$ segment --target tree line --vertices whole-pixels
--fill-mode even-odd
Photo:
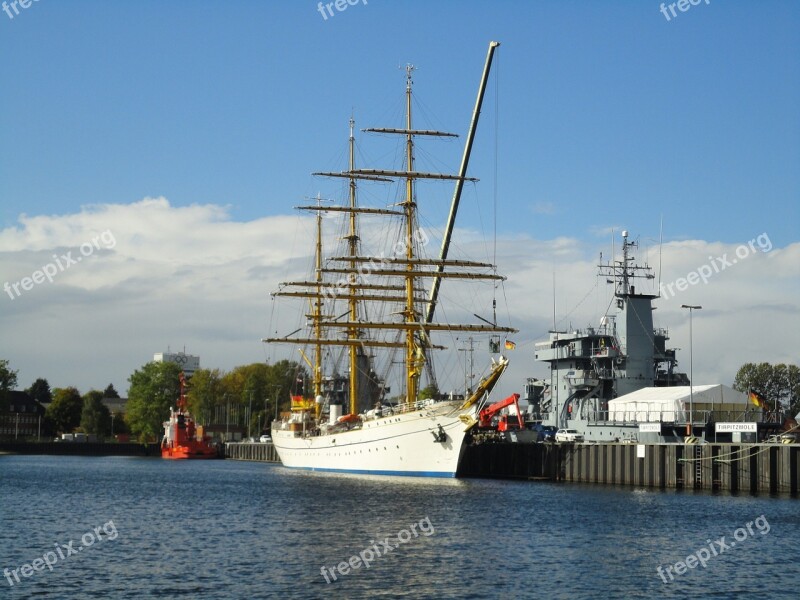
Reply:
[[[170,407],[176,407],[180,392],[180,365],[168,362],[148,362],[128,377],[130,385],[125,414],[112,416],[101,399],[120,396],[110,383],[104,391],[90,390],[82,395],[74,386],[51,389],[46,379],[39,378],[25,391],[33,398],[47,406],[41,429],[47,435],[78,430],[103,437],[115,433],[131,433],[142,441],[157,441],[162,433],[162,423],[168,418]],[[187,397],[188,410],[200,425],[228,422],[246,427],[256,433],[267,430],[272,419],[282,410],[288,410],[291,394],[310,394],[308,373],[304,366],[294,361],[284,360],[272,365],[258,363],[236,367],[227,373],[218,369],[201,369],[196,371],[189,381]],[[800,412],[800,366],[768,363],[745,363],[738,370],[733,383],[734,389],[747,393],[753,391],[766,400],[770,410],[785,411],[791,416]],[[0,411],[7,412],[7,392],[17,388],[17,372],[11,369],[8,360],[0,359]]]
[[[772,364],[764,362],[759,364],[751,363],[745,363],[738,371],[735,377],[733,388],[739,391],[746,393],[753,391],[766,400],[770,410],[787,411],[792,417],[800,411],[800,367],[795,365],[779,364]]]
[[[91,389],[83,395],[73,386],[51,389],[47,379],[37,378],[30,387],[24,390],[30,397],[46,407],[43,417],[41,430],[43,435],[50,437],[58,433],[79,431],[104,437],[110,436],[112,427],[112,416],[109,410],[102,402],[102,398],[119,398],[119,394],[111,383],[102,391]],[[0,409],[6,412],[9,408],[6,392],[14,390],[17,385],[17,372],[11,369],[7,360],[0,360]],[[123,433],[127,431],[123,420],[119,419],[114,426],[114,433]]]
[[[284,360],[272,365],[256,363],[237,367],[227,373],[217,369],[198,369],[188,381],[187,408],[199,425],[229,422],[246,427],[256,433],[267,429],[271,421],[280,410],[289,408],[291,394],[302,394],[308,383],[307,370],[297,362]],[[129,378],[130,386],[125,418],[132,432],[141,440],[159,439],[163,431],[162,424],[168,416],[170,407],[175,407],[180,393],[179,377],[181,370],[178,364],[150,362],[134,372]]]
[[[79,431],[105,438],[113,434],[130,433],[141,441],[158,441],[163,433],[162,423],[168,419],[170,407],[177,407],[180,391],[180,365],[168,362],[149,362],[132,373],[128,379],[130,385],[124,415],[111,415],[102,398],[120,398],[111,383],[103,391],[91,390],[83,394],[74,386],[51,389],[46,379],[38,378],[25,392],[46,407],[42,427],[43,436]],[[282,410],[288,410],[291,394],[302,394],[310,383],[306,369],[295,361],[283,360],[273,365],[257,364],[239,366],[227,373],[217,369],[199,369],[188,381],[187,408],[199,425],[228,422],[244,426],[255,432],[267,429],[275,415]],[[17,372],[10,368],[9,361],[0,359],[0,413],[8,410],[6,392],[17,388]]]

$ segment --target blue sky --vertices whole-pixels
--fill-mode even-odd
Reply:
[[[736,242],[766,229],[778,245],[796,239],[800,184],[800,6],[795,2],[703,2],[667,22],[655,2],[424,2],[381,0],[355,5],[324,20],[312,1],[62,2],[42,0],[12,19],[0,12],[3,93],[0,100],[2,225],[14,225],[19,214],[63,214],[89,203],[132,202],[143,197],[165,195],[176,206],[207,202],[232,205],[232,217],[245,220],[288,211],[298,196],[316,191],[308,172],[331,165],[345,144],[347,119],[352,109],[360,126],[372,125],[401,96],[403,80],[396,66],[410,62],[420,67],[415,80],[419,96],[444,128],[465,133],[488,40],[499,39],[498,224],[500,232],[526,231],[549,237],[617,225],[653,234],[663,213],[667,239],[697,238]],[[490,90],[472,172],[487,183],[493,178],[495,92]],[[491,182],[483,196],[491,204]]]
[[[700,245],[677,274],[708,261],[708,256],[767,233],[777,250],[800,242],[800,3],[789,1],[704,1],[668,21],[655,1],[428,1],[368,0],[324,19],[313,1],[163,1],[39,0],[12,18],[0,11],[0,223],[0,277],[17,281],[43,260],[35,252],[81,244],[85,223],[117,232],[122,253],[125,226],[145,198],[165,198],[172,210],[158,218],[182,218],[198,206],[222,207],[197,220],[196,229],[220,221],[247,231],[259,223],[280,223],[305,196],[335,194],[340,183],[310,177],[312,171],[342,168],[350,114],[359,126],[398,126],[405,77],[399,66],[414,63],[417,125],[465,134],[489,40],[501,41],[469,172],[482,182],[468,188],[458,225],[465,230],[491,233],[496,186],[498,237],[522,242],[512,253],[552,262],[546,254],[567,239],[574,264],[587,263],[609,242],[610,229],[626,228],[652,245],[663,217],[665,242]],[[148,331],[125,331],[136,355],[117,354],[79,383],[103,386],[110,370],[118,387],[147,354],[190,340],[213,366],[229,367],[259,358],[259,352],[216,352],[225,320],[210,308],[198,311],[206,321],[218,319],[217,333],[192,338],[193,323],[179,323],[159,338]],[[21,384],[54,368],[53,385],[67,385],[72,366],[12,346],[5,337],[0,352],[21,369]],[[36,289],[27,303],[6,301],[1,317],[24,337],[27,326],[46,321],[45,292]],[[420,163],[434,170],[457,169],[463,137],[456,142],[426,142]],[[514,317],[531,339],[545,331],[550,306],[529,305]],[[432,224],[442,224],[448,207],[451,187],[442,186],[422,206]],[[761,270],[769,281],[741,280],[738,285],[780,286],[773,294],[793,296],[797,279]],[[43,331],[64,352],[76,336],[91,346],[92,335],[60,325]],[[374,142],[359,134],[362,155],[383,164],[393,151],[380,139]],[[695,355],[695,370],[728,383],[736,364],[714,365]],[[97,318],[97,293],[74,301],[73,318]],[[66,292],[98,288],[65,276],[50,302],[62,302]],[[185,241],[185,251],[221,257],[226,251],[203,248],[202,240]],[[92,206],[113,207],[119,221],[97,222]],[[241,256],[274,250],[262,239],[241,250]],[[255,343],[265,333],[262,321],[246,324]],[[137,318],[133,308],[107,317],[109,323]],[[764,360],[795,356],[786,344]],[[158,252],[163,265],[175,259],[166,243]],[[152,293],[160,303],[172,301],[162,286]],[[130,234],[133,241],[151,238],[143,231]],[[259,292],[276,287],[265,277]],[[36,237],[27,218],[41,223]],[[164,222],[150,219],[145,226],[156,229]],[[775,332],[786,328],[776,315]],[[531,275],[550,281],[550,272]],[[115,290],[131,299],[128,287]]]

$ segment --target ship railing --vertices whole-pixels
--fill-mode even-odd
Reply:
[[[603,379],[613,379],[613,369],[600,368],[602,369],[595,369],[596,374],[598,378]]]
[[[391,407],[391,412],[387,411],[385,406],[384,409],[384,417],[387,414],[399,414],[421,410],[436,403],[437,401],[433,399],[426,399],[424,400],[418,400],[414,402],[400,404],[395,406]]]
[[[688,410],[681,414],[682,420],[675,422],[685,424],[691,422],[695,423],[734,422],[767,422],[769,415],[759,410],[747,410],[703,410],[699,411],[695,410],[691,416]]]
[[[526,413],[524,416],[526,421],[532,423],[545,423],[554,422],[556,418],[556,412],[545,412],[533,411],[535,412]]]
[[[613,358],[619,356],[620,352],[618,347],[614,346],[604,346],[593,346],[591,350],[591,356],[597,358]]]
[[[676,410],[654,411],[631,408],[627,410],[619,408],[615,410],[590,411],[587,415],[587,420],[591,423],[617,425],[634,425],[640,423],[647,423],[658,422],[679,425],[685,425],[689,423],[696,425],[703,425],[716,422],[770,422],[771,418],[770,413],[750,409],[740,410]]]

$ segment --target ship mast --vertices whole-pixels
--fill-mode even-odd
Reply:
[[[413,323],[417,322],[414,304],[414,285],[415,281],[413,260],[414,252],[413,246],[415,213],[413,172],[414,168],[412,114],[412,75],[414,68],[411,64],[406,66],[406,164],[407,168],[405,201],[402,205],[406,224],[406,257],[408,261],[406,268],[407,274],[405,278],[406,295],[405,314],[407,323]],[[424,355],[415,342],[415,330],[409,327],[406,331],[406,385],[408,402],[415,402],[418,394],[418,385],[421,369],[424,364]]]
[[[314,368],[313,379],[314,397],[315,401],[321,395],[322,389],[321,385],[322,379],[322,346],[320,342],[322,335],[321,323],[322,315],[322,254],[323,250],[322,241],[322,212],[317,210],[316,223],[316,255],[315,260],[316,276],[315,276],[317,296],[314,300],[313,320],[314,326],[314,337],[316,341],[314,353]],[[318,194],[318,206],[322,202]]]
[[[355,326],[348,329],[349,351],[349,400],[350,414],[357,414],[358,384],[358,352],[359,348],[354,341],[359,339],[359,331]],[[358,254],[358,243],[356,214],[356,177],[350,177],[349,182],[349,231],[347,236],[349,256],[355,258]],[[358,319],[358,305],[356,279],[353,275],[348,278],[350,283],[348,304],[349,310],[349,319],[354,325]],[[349,123],[349,172],[355,171],[354,138],[353,129],[355,120],[351,117]],[[357,266],[355,260],[349,262],[352,272],[355,272]],[[321,277],[321,265],[318,272]]]
[[[614,276],[613,282],[615,286],[615,296],[620,299],[635,295],[635,286],[632,281],[638,278],[648,280],[655,278],[648,263],[642,266],[634,264],[635,258],[630,255],[630,249],[638,247],[638,243],[634,241],[628,241],[628,232],[623,230],[622,259],[617,261],[614,257],[608,264],[598,264],[600,275],[609,277]]]
[[[300,209],[348,213],[347,255],[330,257],[326,260],[335,266],[324,266],[321,257],[321,214],[317,217],[318,231],[315,281],[284,282],[273,296],[313,298],[312,309],[313,329],[311,338],[294,337],[295,332],[283,337],[262,339],[268,343],[309,344],[316,348],[319,357],[323,345],[348,346],[350,374],[349,380],[350,414],[357,414],[359,394],[365,393],[358,385],[359,361],[365,348],[404,348],[406,402],[413,403],[418,399],[420,375],[426,363],[425,350],[446,348],[432,344],[428,332],[516,333],[516,329],[493,324],[457,324],[432,322],[417,308],[429,303],[431,299],[418,296],[416,283],[423,278],[440,279],[504,280],[492,264],[443,258],[431,259],[418,256],[416,250],[417,207],[415,189],[417,179],[477,181],[464,175],[415,171],[414,142],[416,136],[458,137],[454,134],[438,131],[413,129],[412,106],[413,66],[406,67],[406,111],[404,128],[367,128],[365,132],[401,135],[405,137],[405,168],[399,170],[355,169],[353,119],[350,123],[348,171],[339,172],[319,172],[314,175],[349,179],[349,203],[345,206],[301,206]],[[358,214],[401,217],[403,250],[390,257],[359,256]],[[361,179],[374,182],[405,182],[405,192],[396,209],[358,207],[355,184]],[[359,320],[359,304],[373,302],[398,305],[400,320]],[[348,311],[339,317],[321,312],[325,298],[347,300]],[[502,361],[493,371],[492,379],[479,387],[481,395],[504,369],[506,362]],[[322,277],[328,275],[347,275],[336,286]],[[405,339],[390,340],[380,332],[400,333]],[[386,284],[371,281],[372,276],[386,278]],[[472,403],[480,397],[477,389],[467,403]],[[338,329],[345,335],[323,334]],[[286,286],[305,288],[297,291],[285,290]],[[316,359],[315,368],[321,363]]]

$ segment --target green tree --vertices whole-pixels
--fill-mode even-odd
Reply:
[[[199,423],[206,425],[212,422],[214,413],[214,408],[219,402],[223,396],[222,373],[217,369],[210,370],[206,369],[200,369],[195,371],[190,380],[188,386],[187,402],[189,411]]]
[[[142,441],[158,440],[163,432],[162,423],[169,418],[169,409],[176,406],[180,392],[179,376],[182,368],[175,363],[167,362],[149,362],[140,369],[135,371],[128,379],[130,385],[126,407],[126,422],[132,433]]]
[[[9,367],[9,361],[4,359],[0,359],[0,390],[5,391],[11,391],[16,387],[17,381],[17,371],[12,371]]]
[[[120,398],[119,394],[114,387],[112,383],[109,384],[105,389],[103,393],[103,398]]]
[[[419,394],[419,399],[421,400],[435,398],[440,394],[439,390],[437,386],[431,384],[421,390]]]
[[[268,420],[267,411],[267,404],[269,400],[269,385],[271,370],[269,365],[257,363],[241,367],[244,377],[244,386],[240,393],[241,406],[246,407],[245,415],[249,415],[249,428],[250,433],[258,434],[262,428],[266,428]]]
[[[81,419],[81,414],[83,406],[83,401],[79,392],[75,387],[69,387],[65,388],[56,388],[53,392],[53,400],[46,410],[46,418],[49,420],[56,432],[69,433],[79,426]]]
[[[302,365],[296,361],[282,360],[272,365],[252,365],[261,367],[264,378],[259,384],[250,383],[256,390],[254,397],[254,416],[267,430],[276,413],[276,400],[277,402],[277,412],[288,410],[292,393],[302,393],[297,382],[300,378],[308,383],[307,394],[313,394],[313,388],[309,371]],[[260,403],[258,412],[256,412],[256,399],[260,399],[262,403],[266,402],[266,410]],[[259,419],[262,416],[258,413],[263,413],[263,419]]]
[[[0,359],[0,410],[7,410],[7,392],[12,390],[16,387],[17,381],[17,371],[12,371],[9,367],[9,361],[4,359]]]
[[[109,409],[102,403],[103,393],[97,390],[92,390],[83,395],[83,404],[80,425],[84,432],[101,436],[109,435],[111,422]]]
[[[756,392],[768,401],[770,408],[789,410],[794,415],[800,408],[800,368],[794,365],[779,364],[775,365],[764,362],[759,364],[747,363],[741,366],[736,375],[733,386],[735,389],[746,393],[751,390]]]
[[[800,368],[796,365],[787,365],[786,373],[787,383],[789,393],[788,398],[789,410],[792,416],[797,415],[800,411]]]
[[[251,432],[255,433],[268,427],[276,412],[276,400],[278,405],[278,410],[288,410],[290,394],[299,392],[297,379],[308,380],[308,372],[302,365],[294,361],[283,360],[273,365],[258,363],[236,367],[221,377],[218,404],[225,407],[226,412],[230,407],[231,423],[247,427],[250,414],[249,424]]]
[[[113,412],[112,415],[113,417],[111,423],[111,435],[116,436],[122,434],[130,434],[131,432],[127,422],[125,413],[121,412]]]
[[[52,400],[52,393],[48,381],[42,378],[37,378],[30,387],[26,391],[30,397],[43,404],[49,404]]]

